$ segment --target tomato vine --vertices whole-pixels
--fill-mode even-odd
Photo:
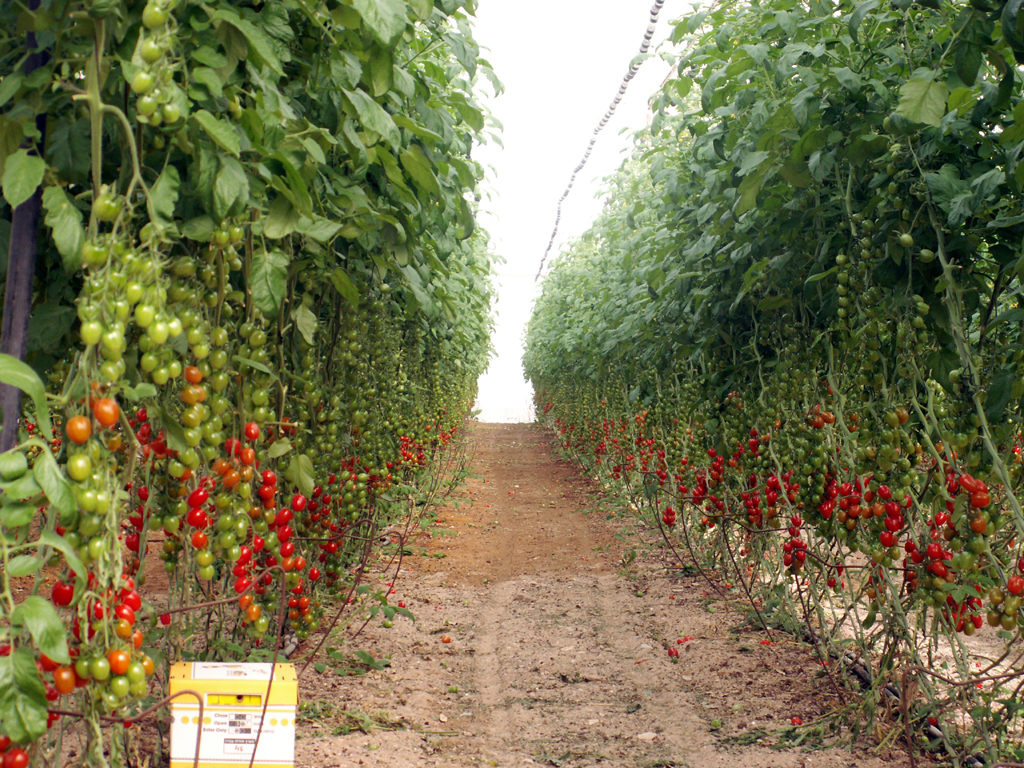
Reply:
[[[131,719],[158,698],[166,662],[185,657],[251,658],[268,636],[275,657],[284,631],[304,639],[346,600],[371,600],[389,621],[398,610],[357,583],[373,531],[405,513],[406,499],[438,490],[433,462],[457,437],[489,353],[492,256],[474,217],[481,169],[471,150],[485,138],[488,116],[477,99],[483,83],[502,89],[472,37],[473,0],[44,0],[0,7],[0,254],[10,265],[8,291],[20,292],[32,314],[11,308],[8,317],[28,323],[24,349],[0,358],[0,381],[28,394],[17,447],[0,455],[0,736],[7,761],[53,764],[68,710],[87,722],[86,765],[103,765],[124,752],[124,729],[105,734],[100,724]],[[43,216],[31,289],[14,289],[13,266],[25,253],[12,233],[21,204],[36,196]],[[159,558],[170,582],[167,596],[151,603],[145,585],[146,561]],[[182,624],[199,607],[213,622]]]
[[[747,588],[761,620],[799,630],[839,659],[852,647],[873,662],[874,692],[890,682],[915,699],[904,709],[906,731],[945,749],[958,764],[976,753],[990,760],[1022,757],[1017,699],[1024,673],[1019,656],[1021,575],[1020,434],[1024,389],[1020,294],[1024,109],[1016,62],[1023,56],[1015,3],[912,2],[839,4],[778,2],[723,3],[676,23],[679,71],[656,98],[652,127],[640,136],[633,156],[611,182],[610,200],[599,220],[552,268],[529,326],[525,364],[541,406],[579,462],[624,486],[673,544]],[[871,694],[859,708],[875,711]]]

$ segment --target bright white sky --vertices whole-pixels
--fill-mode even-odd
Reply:
[[[480,0],[474,35],[507,90],[490,104],[493,114],[504,124],[503,149],[494,143],[478,149],[474,157],[488,167],[491,199],[483,202],[482,224],[491,232],[494,250],[507,261],[499,269],[497,324],[493,342],[497,353],[478,385],[481,422],[532,421],[532,391],[522,374],[523,337],[536,289],[534,278],[553,229],[558,200],[641,45],[653,0],[548,0],[544,3],[507,0]],[[563,207],[558,236],[547,261],[551,261],[567,242],[585,232],[601,210],[600,182],[620,165],[632,143],[632,133],[647,124],[648,100],[671,69],[663,60],[655,56],[644,63],[605,129]],[[692,12],[687,0],[667,0],[661,12],[652,52],[670,31],[669,21]]]

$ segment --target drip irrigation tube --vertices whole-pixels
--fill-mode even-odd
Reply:
[[[612,102],[596,128],[580,163],[575,167],[568,184],[557,204],[556,217],[553,231],[536,276],[535,282],[539,279],[558,232],[561,214],[562,204],[567,198],[574,184],[576,177],[586,164],[596,143],[598,135],[604,128],[610,120],[626,92],[629,84],[639,70],[643,62],[641,61],[633,64],[626,73]],[[650,11],[650,20],[639,50],[639,56],[648,53],[661,10],[665,0],[656,0]]]

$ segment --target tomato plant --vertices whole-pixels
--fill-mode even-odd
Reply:
[[[6,248],[21,204],[39,209],[38,252],[26,361],[0,357],[0,380],[27,393],[17,447],[0,455],[2,573],[0,583],[0,720],[6,736],[38,764],[54,763],[67,718],[48,736],[58,708],[86,719],[84,761],[93,765],[124,744],[101,745],[103,719],[130,720],[159,694],[151,684],[157,667],[180,658],[253,658],[290,633],[302,641],[347,605],[370,532],[407,511],[399,499],[435,493],[489,352],[492,259],[486,233],[475,226],[475,200],[483,169],[471,158],[488,122],[477,98],[483,81],[501,87],[471,36],[471,0],[335,2],[307,8],[287,2],[89,0],[60,5],[0,7],[0,178],[0,239]],[[146,559],[162,563],[171,592],[154,605],[144,583]],[[12,579],[22,579],[26,598],[15,600]],[[3,254],[19,264],[25,250]]]
[[[749,589],[757,622],[761,605],[778,605],[786,626],[809,625],[825,652],[841,658],[850,642],[872,663],[877,685],[913,668],[923,711],[948,710],[946,739],[994,760],[1024,757],[1019,714],[1011,693],[1024,671],[1010,650],[1020,635],[1021,481],[1024,351],[1019,323],[1022,93],[1014,62],[1024,57],[1014,4],[918,4],[902,0],[883,7],[726,3],[677,22],[672,39],[681,44],[677,73],[655,98],[652,124],[608,190],[610,202],[589,232],[554,262],[531,319],[524,362],[539,407],[567,453],[623,490],[675,550]],[[992,646],[980,675],[967,638],[977,633]],[[940,656],[947,666],[944,682],[929,673]]]

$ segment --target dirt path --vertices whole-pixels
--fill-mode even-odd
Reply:
[[[742,628],[742,617],[704,594],[706,587],[698,578],[665,568],[658,551],[638,545],[640,539],[617,540],[618,524],[596,510],[593,489],[553,458],[549,440],[541,428],[527,425],[475,425],[471,431],[473,472],[466,495],[472,502],[444,510],[435,538],[424,542],[427,556],[408,557],[394,599],[406,602],[418,620],[399,619],[393,629],[373,627],[355,645],[379,656],[391,653],[391,667],[358,678],[310,674],[301,689],[308,721],[301,725],[295,765],[331,767],[508,766],[547,765],[577,768],[596,766],[871,768],[905,765],[905,757],[823,748],[820,736],[803,737],[813,753],[787,743],[805,733],[789,725],[795,715],[809,724],[836,704],[823,671],[806,649],[778,636],[775,645],[761,644],[766,635]],[[402,728],[334,736],[357,722],[342,709]],[[626,567],[622,556],[635,546],[639,556]],[[669,659],[668,648],[679,649],[678,663]]]

